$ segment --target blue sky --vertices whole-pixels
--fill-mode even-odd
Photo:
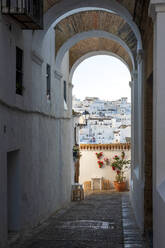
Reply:
[[[122,97],[128,97],[129,102],[131,99],[131,90],[129,86],[129,82],[131,79],[130,73],[126,65],[118,59],[114,57],[106,55],[98,55],[89,58],[83,61],[76,69],[73,76],[72,82],[74,86],[73,90],[73,94],[78,98],[83,99],[87,96],[94,97],[94,96],[104,100],[114,100],[118,99]]]

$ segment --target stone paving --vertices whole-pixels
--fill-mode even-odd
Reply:
[[[96,192],[86,197],[84,201],[71,203],[69,207],[63,209],[53,216],[36,231],[36,230],[23,241],[19,241],[11,246],[13,248],[91,248],[89,247],[98,248],[148,248],[144,241],[143,237],[141,236],[137,227],[135,221],[129,201],[129,197],[128,193],[102,192]]]

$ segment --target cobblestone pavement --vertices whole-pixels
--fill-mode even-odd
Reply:
[[[137,228],[129,201],[129,197],[128,193],[102,192],[101,192],[88,195],[84,201],[72,203],[69,207],[60,211],[55,215],[53,216],[35,232],[27,237],[24,242],[20,241],[9,247],[16,248],[91,248],[89,247],[98,248],[146,248],[144,241]]]

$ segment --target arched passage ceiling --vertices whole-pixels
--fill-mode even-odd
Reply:
[[[129,12],[132,15],[133,19],[140,29],[141,29],[141,25],[145,25],[144,23],[142,24],[142,21],[147,19],[143,18],[147,16],[144,16],[148,14],[148,9],[150,0],[114,0],[122,6],[126,8]],[[61,3],[65,0],[44,0],[44,13],[46,13],[50,8],[56,4]],[[103,0],[99,0],[101,1]],[[143,31],[142,29],[141,31]]]
[[[120,3],[122,5],[133,15],[135,7],[136,7],[136,2],[139,2],[136,0],[116,0],[116,2]],[[44,0],[44,12],[45,12],[54,5],[60,2],[62,2],[62,0]]]
[[[118,43],[112,40],[111,40],[104,38],[99,38],[93,37],[95,38],[90,38],[83,40],[79,42],[70,49],[69,58],[70,56],[70,69],[71,69],[75,62],[80,58],[86,54],[90,52],[101,51],[107,51],[111,53],[113,53],[122,58],[126,63],[131,71],[132,71],[133,65],[132,67],[132,62],[130,57],[124,48]]]
[[[129,25],[126,23],[124,19],[119,16],[115,14],[104,11],[97,10],[95,11],[90,11],[80,12],[72,15],[64,19],[57,24],[55,28],[56,36],[56,54],[62,45],[70,38],[79,33],[85,32],[93,30],[100,30],[108,32],[118,37],[126,43],[126,44],[130,49],[134,57],[135,58],[136,58],[137,46],[137,41],[135,36]]]

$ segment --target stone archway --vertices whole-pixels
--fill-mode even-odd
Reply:
[[[131,190],[132,194],[132,198],[138,223],[143,231],[144,225],[143,227],[144,219],[144,210],[143,185],[144,176],[143,173],[143,163],[144,159],[143,146],[142,124],[143,120],[142,115],[143,117],[142,106],[142,87],[143,69],[142,71],[143,65],[143,60],[140,53],[138,54],[137,69],[132,71],[132,80],[133,84],[132,91],[132,105],[133,113],[132,142],[132,158],[133,164],[132,173]],[[64,56],[75,43],[84,38],[84,35],[89,33],[81,33],[74,36],[67,41],[63,45],[59,50],[57,54],[55,67],[58,72],[60,72],[61,64]],[[141,204],[141,208],[136,208],[138,200]],[[133,60],[135,64],[137,62]],[[135,187],[132,187],[133,183]],[[102,33],[100,32],[98,36]],[[94,32],[96,31],[92,31],[92,33]]]
[[[138,223],[143,231],[144,225],[144,187],[143,189],[144,181],[144,150],[143,119],[143,82],[144,70],[142,44],[140,32],[137,25],[133,19],[133,9],[124,2],[110,1],[104,0],[100,2],[99,0],[93,1],[92,2],[88,0],[82,1],[73,0],[71,4],[67,0],[62,0],[57,3],[56,7],[54,4],[47,12],[46,10],[44,18],[45,20],[45,30],[42,32],[37,32],[34,36],[33,49],[39,51],[42,55],[42,41],[48,30],[51,29],[53,30],[56,25],[61,21],[70,16],[80,12],[90,11],[94,10],[103,11],[112,14],[119,15],[129,26],[131,30],[136,38],[137,44],[134,55],[131,50],[131,58],[133,58],[133,64],[135,64],[134,70],[132,70],[132,95],[133,103],[132,107],[133,111],[133,116],[132,145],[133,143],[132,152],[133,164],[131,185],[132,199]],[[82,29],[79,34],[77,33],[67,39],[62,43],[57,54],[55,64],[55,73],[58,86],[61,82],[62,76],[60,68],[64,54],[69,51],[69,50],[74,44],[73,37],[83,36],[80,38],[83,39],[84,35]],[[139,201],[140,203],[140,208],[137,208]],[[40,46],[38,46],[38,42],[40,39]],[[102,32],[104,30],[99,30]],[[68,45],[65,47],[66,43]]]
[[[73,0],[71,4],[66,0],[60,0],[58,1],[53,1],[52,5],[45,6],[44,23],[44,29],[41,33],[40,31],[35,34],[34,33],[33,44],[33,48],[35,49],[37,45],[38,50],[42,48],[42,41],[47,32],[50,28],[54,28],[59,22],[67,17],[76,13],[77,13],[90,10],[101,10],[106,11],[109,13],[115,13],[123,18],[129,25],[134,33],[136,37],[138,42],[138,47],[137,45],[138,50],[142,49],[142,42],[140,32],[137,26],[132,17],[133,15],[133,8],[129,8],[129,4],[123,3],[123,5],[118,2],[113,0],[111,1],[104,0],[100,2],[100,0],[96,0],[91,2],[90,0],[79,0],[81,1]],[[56,6],[56,2],[58,3],[58,9]],[[41,45],[39,46],[38,46],[40,43]]]
[[[56,56],[56,61],[55,68],[60,71],[60,67],[62,62],[62,60],[66,52],[77,43],[82,40],[89,38],[97,37],[102,38],[100,37],[105,38],[114,41],[124,48],[123,49],[127,52],[124,53],[127,53],[131,60],[132,66],[132,70],[135,70],[135,62],[132,54],[130,49],[129,48],[121,39],[116,36],[104,31],[96,30],[91,30],[91,31],[80,33],[75,35],[65,42],[59,50]],[[127,64],[129,64],[128,62]]]

